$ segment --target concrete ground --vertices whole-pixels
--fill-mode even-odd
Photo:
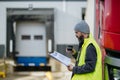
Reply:
[[[0,77],[0,80],[70,80],[71,76],[71,72],[67,70],[66,66],[62,64],[57,61],[53,60],[55,59],[50,59],[50,64],[48,64],[52,66],[52,71],[50,72],[13,72],[12,68],[12,64],[14,64],[10,61],[9,61],[6,63],[10,65],[7,66],[7,73],[6,71],[7,74],[5,78]]]
[[[70,73],[68,72],[18,72],[20,73],[16,73],[7,75],[7,77],[5,78],[0,78],[0,80],[70,80]]]

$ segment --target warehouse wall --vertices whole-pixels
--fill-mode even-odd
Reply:
[[[4,1],[6,2],[2,1],[0,3],[0,44],[5,44],[6,46],[6,27],[7,23],[6,16],[7,15],[6,10],[8,8],[29,8],[27,9],[34,8],[32,9],[37,8],[54,8],[54,27],[55,45],[61,45],[74,44],[74,45],[78,44],[78,42],[76,38],[75,39],[74,28],[75,24],[79,22],[82,18],[82,12],[81,12],[83,7],[84,9],[86,6],[86,1],[78,1],[80,0],[72,1],[68,1],[62,0],[64,1],[28,1],[30,2],[26,1],[14,1],[8,2],[10,1]]]

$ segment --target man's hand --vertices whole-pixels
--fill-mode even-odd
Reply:
[[[77,51],[73,48],[70,52],[66,47],[66,53],[68,53],[74,55],[76,52]]]
[[[71,71],[73,70],[73,65],[71,64],[67,66],[68,70]]]

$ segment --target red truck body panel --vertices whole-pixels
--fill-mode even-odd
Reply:
[[[118,80],[120,79],[119,75],[120,76],[119,72],[120,70],[120,19],[119,21],[120,17],[120,0],[96,0],[96,8],[95,15],[96,13],[95,19],[96,17],[95,24],[95,37],[101,48],[102,54],[102,60],[103,68],[102,66],[103,72],[103,78],[102,80],[105,80],[107,76],[108,78],[108,80]],[[104,73],[106,71],[108,72]]]
[[[120,17],[120,0],[107,0],[99,1],[101,0],[96,0],[96,7],[97,5],[96,10],[96,29],[95,27],[96,34],[101,34],[99,35],[95,35],[97,40],[99,39],[100,40],[100,44],[105,48],[111,50],[120,52],[120,19],[119,21]]]

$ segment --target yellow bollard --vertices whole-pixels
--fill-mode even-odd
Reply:
[[[48,79],[49,80],[53,80],[53,77],[51,72],[46,72],[46,76]]]
[[[5,76],[5,72],[0,72],[0,76],[3,78],[7,77]]]

